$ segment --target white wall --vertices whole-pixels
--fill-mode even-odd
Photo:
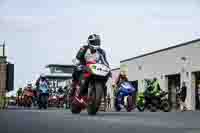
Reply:
[[[110,93],[110,96],[113,97],[113,94],[112,85],[115,81],[120,71],[120,69],[118,69],[111,71],[112,73],[112,79],[109,79],[107,83],[108,89],[107,88],[107,93]]]
[[[120,69],[116,69],[112,71],[112,79],[109,79],[107,83],[107,95],[109,92],[111,99],[111,107],[112,109],[114,104],[114,100],[113,97],[114,99],[113,92],[113,88],[112,87],[113,81],[114,83],[120,71]]]
[[[187,81],[187,85],[190,90],[188,90],[188,96],[186,100],[187,104],[192,104],[194,100],[190,97],[194,96],[193,92],[194,93],[191,82],[192,78],[191,72],[198,71],[200,71],[200,41],[191,44],[164,51],[150,55],[135,59],[121,63],[122,64],[127,64],[128,66],[128,74],[129,80],[139,80],[139,89],[141,92],[142,86],[142,80],[145,78],[150,78],[157,77],[157,78],[160,82],[161,87],[165,89],[167,89],[166,78],[165,80],[165,75],[169,75],[179,73],[181,73],[181,81]],[[184,66],[185,70],[185,71],[189,72],[189,76],[187,77],[186,78],[185,73],[181,72],[181,71]],[[186,57],[187,59],[185,63],[181,60],[181,57]],[[138,68],[140,66],[142,66],[141,72]],[[162,74],[163,75],[163,79],[161,79]]]

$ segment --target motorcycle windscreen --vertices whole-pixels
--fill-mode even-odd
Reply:
[[[92,69],[92,74],[99,76],[107,76],[110,71],[110,69],[106,66],[102,64],[93,64],[91,65],[90,66],[91,71]]]
[[[130,92],[135,92],[137,90],[133,87],[134,86],[130,84],[132,83],[127,82],[123,82],[120,87],[120,89],[121,89],[127,92],[127,91]]]

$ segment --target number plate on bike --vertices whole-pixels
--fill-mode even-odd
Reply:
[[[93,64],[95,65],[91,65],[90,68],[91,69],[93,74],[96,75],[101,76],[105,76],[109,73],[110,69],[106,66],[102,64]]]

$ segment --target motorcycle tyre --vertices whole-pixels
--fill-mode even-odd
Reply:
[[[81,110],[81,108],[74,104],[70,104],[70,109],[73,115],[74,114],[80,114]]]
[[[154,106],[150,104],[149,106],[149,110],[152,112],[156,112],[157,110],[156,106]]]
[[[88,115],[96,115],[96,114],[98,111],[101,103],[101,99],[103,94],[104,85],[103,83],[99,81],[95,81],[94,83],[94,87],[90,81],[89,86],[88,97],[90,98],[91,96],[91,100],[89,101],[87,109]]]
[[[165,112],[169,112],[170,110],[170,105],[168,101],[169,100],[163,100],[161,104],[161,109]]]
[[[139,112],[144,112],[145,108],[146,107],[137,105],[137,110],[138,108]]]
[[[117,112],[121,111],[121,109],[118,104],[117,99],[116,97],[115,99],[114,105],[115,109],[116,113]]]

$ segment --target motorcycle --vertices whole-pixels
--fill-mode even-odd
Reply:
[[[33,100],[34,95],[32,90],[25,90],[24,93],[24,100],[23,98],[24,103],[24,107],[29,107],[30,108],[32,106]]]
[[[57,98],[56,94],[51,94],[53,95],[49,96],[48,101],[48,106],[51,107],[55,107],[57,104],[58,99]]]
[[[49,89],[46,87],[40,87],[39,92],[39,102],[38,106],[39,104],[39,109],[43,109],[41,108],[47,109],[48,103]]]
[[[86,68],[84,68],[84,72],[83,73],[84,79],[88,80],[88,84],[87,95],[81,98],[81,100],[79,100],[80,88],[80,82],[77,82],[75,88],[73,89],[75,89],[70,100],[70,104],[71,111],[73,114],[77,114],[81,112],[83,109],[87,108],[87,111],[89,115],[94,115],[98,112],[101,102],[102,94],[103,96],[106,87],[105,86],[110,74],[110,69],[107,65],[99,63],[95,61],[91,62],[89,62],[86,64]]]
[[[142,112],[145,110],[145,97],[143,92],[142,92],[137,95],[137,99],[136,106],[139,111]]]
[[[64,94],[58,94],[57,97],[57,108],[64,107]]]
[[[21,96],[18,96],[17,99],[17,105],[19,106],[23,106],[23,98],[25,97]]]
[[[115,104],[114,104],[116,112],[117,111],[119,111],[123,108],[119,106],[122,105],[126,108],[127,112],[131,112],[134,107],[134,98],[136,91],[136,90],[130,82],[123,82],[119,87],[119,91],[118,91],[116,96],[115,99]],[[121,96],[123,95],[124,97]]]
[[[154,97],[147,95],[144,94],[142,97],[142,95],[138,97],[137,104],[137,109],[141,112],[142,112],[146,109],[150,110],[152,112],[157,112],[155,111],[159,110],[166,112],[169,112],[170,110],[170,105],[168,99],[167,97],[166,99],[166,94],[167,96],[168,92],[162,91],[160,95],[158,96],[152,96]]]

